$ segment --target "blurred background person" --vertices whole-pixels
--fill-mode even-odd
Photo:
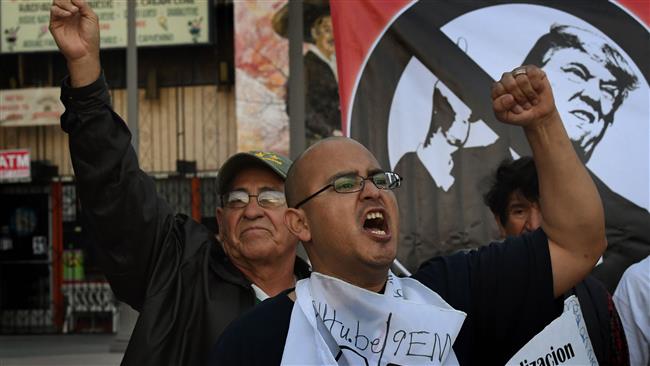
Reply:
[[[615,292],[613,297],[621,318],[629,346],[630,362],[633,365],[650,365],[650,255],[643,260],[631,266],[626,270],[621,279]]]
[[[494,215],[502,239],[511,236],[519,236],[536,230],[543,225],[543,216],[539,202],[539,187],[535,162],[531,157],[523,157],[516,160],[504,160],[496,170],[493,176],[492,184],[485,196],[485,202]],[[592,276],[588,276],[568,292],[564,294],[563,299],[575,294],[579,301],[591,342],[599,364],[604,365],[629,365],[628,349],[621,322],[611,296],[600,281]]]

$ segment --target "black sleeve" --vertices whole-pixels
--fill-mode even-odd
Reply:
[[[629,359],[627,343],[619,316],[611,296],[607,291],[601,282],[592,276],[587,276],[583,281],[579,283],[571,290],[564,295],[564,299],[572,295],[576,295],[580,303],[581,310],[593,349],[599,364],[602,365],[629,365]]]
[[[331,70],[328,65],[312,52],[308,52],[304,58],[305,92],[305,125],[307,132],[312,134],[314,138],[317,134],[321,138],[332,136],[334,130],[341,130],[340,111],[338,89],[338,84]]]
[[[228,365],[253,366],[257,365],[262,366],[280,365],[284,351],[284,347],[288,334],[291,315],[294,303],[286,295],[294,289],[289,289],[274,297],[264,301],[248,311],[228,326],[212,349],[208,358],[208,365],[213,366]]]
[[[485,352],[497,350],[503,345],[501,352],[502,364],[554,319],[562,313],[562,299],[556,301],[554,295],[552,269],[547,237],[543,231],[540,229],[530,234],[508,238],[503,244],[495,244],[473,253],[470,258],[472,269],[471,278],[473,282],[472,289],[476,304],[480,304],[475,310],[478,339],[486,340],[481,346]]]
[[[96,82],[81,88],[70,88],[66,79],[62,87],[61,100],[67,109],[61,118],[62,129],[69,134],[69,146],[81,203],[85,230],[89,231],[98,253],[99,262],[118,298],[139,310],[143,303],[148,283],[165,236],[169,233],[174,220],[172,211],[156,194],[153,180],[140,170],[135,152],[131,145],[131,135],[125,122],[112,110],[107,86],[103,74]]]
[[[433,259],[425,263],[414,277],[435,290],[457,309],[467,312],[467,317],[457,341],[471,345],[472,358],[476,361],[490,361],[484,364],[504,364],[517,351],[554,319],[562,313],[562,299],[554,299],[552,271],[548,246],[548,239],[541,229],[532,233],[510,238],[501,243],[494,243],[471,252]]]

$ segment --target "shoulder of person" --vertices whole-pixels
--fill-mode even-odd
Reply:
[[[278,364],[282,354],[282,349],[287,336],[294,302],[287,295],[294,290],[289,289],[276,296],[266,300],[247,311],[229,325],[211,350],[209,364],[263,364],[259,361],[278,358]]]
[[[288,329],[290,318],[294,303],[288,295],[295,289],[288,289],[279,294],[264,301],[244,313],[230,325],[224,334],[229,333],[244,335],[250,341],[250,336],[261,339],[270,335],[266,333],[274,333],[286,327],[285,334]]]

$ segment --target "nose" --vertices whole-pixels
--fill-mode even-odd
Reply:
[[[259,205],[257,201],[257,197],[250,197],[250,199],[249,203],[245,206],[244,211],[243,213],[245,218],[252,220],[263,216],[264,214],[263,208]]]
[[[592,99],[596,100],[600,100],[601,96],[600,83],[600,79],[595,77],[593,77],[585,82],[585,86],[583,94],[589,95]]]
[[[594,77],[584,82],[584,86],[579,93],[579,98],[589,105],[597,113],[599,117],[603,115],[602,106],[603,101],[602,96],[603,91],[600,88],[600,79]]]
[[[527,218],[525,226],[527,231],[533,231],[539,228],[542,224],[542,214],[537,205],[533,205],[530,210]]]
[[[378,199],[380,195],[380,189],[375,186],[371,179],[366,179],[365,181],[364,179],[364,184],[363,188],[360,193],[360,199]]]

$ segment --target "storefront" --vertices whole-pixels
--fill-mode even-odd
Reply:
[[[81,210],[75,185],[71,178],[32,176],[29,182],[1,182],[0,188],[0,334],[76,332],[116,332],[118,311],[117,302],[97,263],[92,237],[84,232]],[[216,195],[216,179],[214,174],[188,175],[157,174],[154,178],[158,194],[177,212],[187,215],[217,231],[215,215],[218,199]]]
[[[62,299],[60,294],[61,274],[61,183],[5,183],[0,183],[0,333],[31,333],[54,332],[61,321]]]

